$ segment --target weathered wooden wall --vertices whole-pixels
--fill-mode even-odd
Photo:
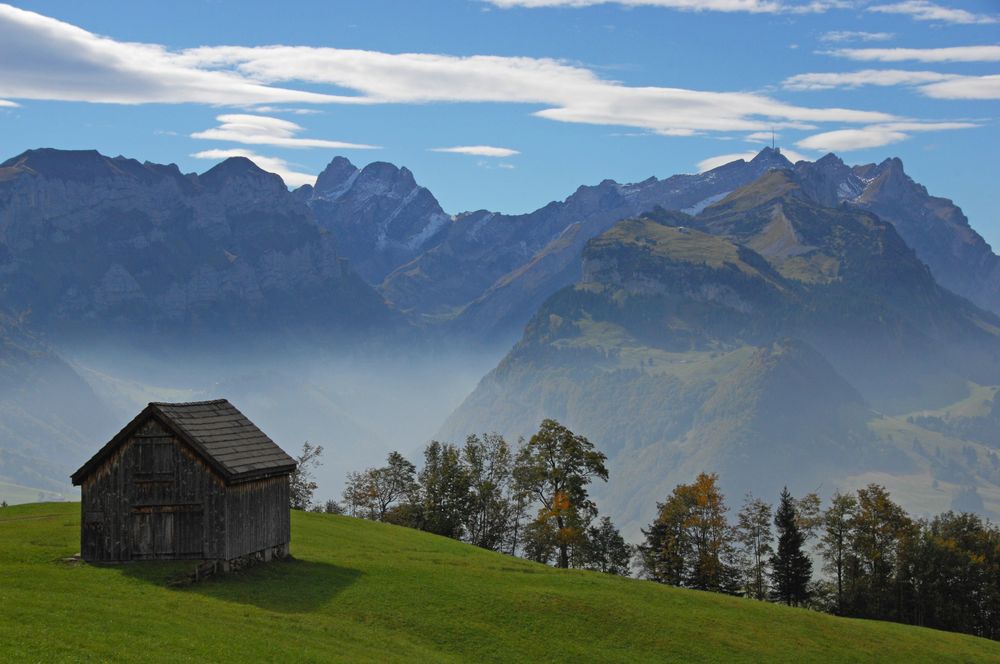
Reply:
[[[149,559],[202,559],[229,560],[287,544],[290,540],[289,479],[287,475],[263,478],[229,485],[184,442],[175,437],[156,419],[151,417],[82,482],[81,554],[85,560],[95,562],[120,562]]]
[[[288,475],[283,475],[235,484],[227,487],[226,500],[227,543],[226,558],[230,559],[288,543],[290,539],[289,484]]]
[[[226,487],[220,477],[152,417],[83,481],[82,490],[81,554],[86,561],[113,562],[147,559],[222,558],[226,549]]]

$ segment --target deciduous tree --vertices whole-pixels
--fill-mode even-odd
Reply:
[[[385,520],[390,509],[398,507],[412,497],[417,487],[415,477],[416,469],[414,465],[394,450],[387,457],[387,466],[366,469],[366,471],[349,473],[343,496],[352,515],[377,520]]]
[[[748,493],[745,498],[743,506],[737,516],[736,537],[742,549],[741,554],[744,590],[749,597],[761,600],[768,599],[768,567],[773,550],[772,544],[773,536],[771,528],[772,509],[770,504]]]
[[[305,442],[299,455],[295,460],[297,464],[289,479],[289,486],[290,508],[300,510],[306,510],[310,508],[317,485],[313,476],[313,470],[321,464],[320,458],[323,453],[323,447]]]
[[[848,560],[852,553],[850,548],[851,540],[851,525],[857,505],[857,500],[853,495],[836,492],[833,496],[831,506],[823,513],[823,524],[819,548],[824,561],[824,569],[833,576],[836,589],[836,605],[838,614],[843,614],[845,609],[845,598],[844,581]]]
[[[467,541],[477,546],[497,551],[508,550],[512,553],[516,550],[518,521],[523,510],[519,505],[524,501],[519,498],[514,482],[513,469],[514,458],[510,446],[500,434],[490,433],[479,436],[469,436],[462,450],[462,459],[468,478],[468,507],[466,511],[464,525]]]
[[[569,567],[569,549],[581,543],[586,528],[596,513],[596,507],[589,497],[587,487],[595,477],[607,481],[608,472],[605,466],[606,456],[595,448],[585,437],[576,434],[554,420],[547,419],[542,422],[539,430],[519,451],[515,472],[518,484],[525,493],[541,505],[534,521],[538,524],[549,523],[554,529],[555,545],[558,553],[557,567]]]
[[[469,475],[462,463],[460,451],[453,445],[432,441],[424,450],[424,465],[418,476],[419,490],[415,492],[421,529],[440,535],[457,539],[461,537],[469,503]]]
[[[737,586],[732,530],[727,521],[727,508],[722,494],[718,487],[716,475],[701,473],[691,485],[678,485],[664,503],[658,504],[659,512],[657,519],[644,533],[647,541],[641,549],[644,565],[650,578],[665,583],[721,592],[735,592]]]
[[[886,488],[876,484],[871,484],[857,491],[857,507],[851,520],[851,547],[858,563],[853,569],[852,581],[859,585],[856,597],[855,614],[882,619],[895,617],[891,609],[891,591],[895,580],[899,555],[906,541],[913,533],[914,524],[904,510],[892,500]]]

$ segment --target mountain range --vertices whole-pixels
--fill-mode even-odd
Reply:
[[[30,325],[63,344],[110,336],[131,341],[192,335],[233,337],[264,328],[301,334],[310,330],[364,332],[394,318],[377,293],[337,254],[334,237],[315,224],[309,207],[299,203],[277,175],[266,173],[246,158],[231,158],[201,175],[183,175],[176,167],[145,163],[121,157],[109,158],[92,151],[68,152],[44,149],[30,151],[0,164],[0,291],[8,311],[31,312]]]
[[[337,156],[311,185],[290,192],[280,179],[242,158],[231,158],[202,174],[90,151],[32,150],[0,164],[0,360],[9,368],[0,398],[6,442],[0,448],[0,480],[51,487],[107,421],[122,416],[121,395],[200,394],[211,385],[239,392],[271,414],[297,412],[289,436],[348,435],[359,450],[382,423],[358,404],[400,403],[420,380],[401,380],[390,371],[369,377],[362,397],[357,372],[322,390],[289,356],[386,354],[457,359],[455,348],[480,349],[478,363],[511,349],[443,425],[438,434],[451,441],[486,429],[528,435],[543,417],[559,418],[609,452],[614,478],[604,498],[611,513],[637,524],[673,485],[704,469],[719,471],[729,492],[771,492],[783,481],[799,491],[880,479],[918,510],[937,511],[955,504],[1000,514],[1000,481],[990,428],[1000,376],[1000,286],[996,256],[952,201],[932,196],[906,174],[898,159],[850,167],[834,155],[792,165],[778,149],[766,148],[756,156],[708,171],[626,184],[605,180],[528,214],[509,215],[483,210],[449,215],[408,169],[379,161],[360,168]],[[253,356],[275,358],[251,375],[233,367]],[[210,379],[219,366],[202,360],[220,352],[227,356],[226,374]],[[115,361],[87,357],[98,346],[112,349]],[[197,368],[199,388],[184,384],[185,366]],[[42,422],[52,408],[67,414],[63,421]]]
[[[993,391],[1000,382],[1000,318],[943,288],[890,224],[871,213],[848,205],[824,207],[793,168],[771,171],[693,216],[664,210],[619,222],[584,247],[582,279],[549,298],[528,324],[521,340],[448,420],[441,433],[448,440],[479,430],[497,430],[514,437],[530,434],[529,423],[551,416],[584,433],[609,454],[612,474],[630,478],[605,500],[631,523],[638,523],[657,498],[705,468],[720,473],[724,488],[738,496],[749,490],[766,496],[786,484],[796,492],[847,486],[872,473],[904,477],[940,492],[947,506],[982,481],[994,495],[996,469],[977,462],[996,457],[989,445],[950,439],[913,425],[911,414],[967,399],[972,385]],[[935,465],[960,465],[962,482],[941,476]],[[933,443],[935,459],[928,459],[925,448]],[[972,450],[976,462],[964,462]]]
[[[898,158],[850,168],[832,153],[815,162],[790,163],[777,149],[765,148],[750,162],[739,160],[697,175],[676,175],[662,180],[652,177],[638,183],[620,184],[612,180],[581,187],[566,199],[519,216],[481,210],[448,216],[426,188],[418,186],[410,170],[377,161],[360,170],[339,156],[320,174],[315,188],[303,187],[296,194],[314,210],[318,222],[337,236],[342,252],[394,307],[466,337],[511,342],[545,298],[580,278],[582,246],[619,220],[661,207],[694,214],[773,169],[792,169],[810,195],[823,205],[851,207],[872,212],[892,224],[943,285],[987,309],[1000,312],[1000,260],[952,201],[933,196],[907,176]]]

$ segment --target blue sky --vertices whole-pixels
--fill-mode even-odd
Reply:
[[[0,155],[7,157],[33,147],[92,148],[202,172],[227,155],[246,154],[295,185],[308,181],[339,153],[361,166],[377,159],[408,166],[451,213],[482,207],[507,212],[525,212],[605,178],[630,181],[685,172],[763,147],[774,127],[785,153],[813,160],[831,149],[853,164],[900,156],[910,174],[936,194],[955,199],[990,243],[1000,247],[1000,216],[996,212],[1000,95],[1000,1],[850,0],[620,0],[526,0],[354,1],[284,3],[222,0],[131,2],[24,2],[0,6]]]

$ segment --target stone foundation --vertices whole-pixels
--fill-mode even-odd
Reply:
[[[195,572],[195,581],[216,574],[224,574],[238,571],[275,560],[280,560],[289,557],[289,545],[286,543],[227,560],[211,560],[202,562]]]

